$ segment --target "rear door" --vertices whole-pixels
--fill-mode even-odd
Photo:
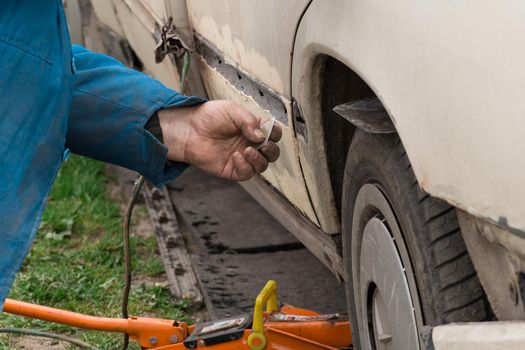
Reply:
[[[200,60],[202,77],[208,94],[211,98],[235,100],[256,115],[260,116],[264,119],[276,117],[284,131],[281,143],[281,158],[262,175],[266,179],[309,218],[317,224],[317,220],[310,202],[299,161],[292,120],[290,79],[292,51],[295,32],[302,15],[312,0],[226,0],[222,1],[210,0],[187,0],[189,21],[194,31],[195,44]]]
[[[126,38],[136,54],[143,63],[143,68],[145,72],[152,75],[166,85],[176,89],[179,87],[179,75],[176,66],[166,58],[160,65],[155,63],[154,51],[159,39],[159,29],[165,24],[167,16],[165,4],[165,0],[112,0],[111,2],[106,0],[92,0],[98,16],[114,17],[116,21],[114,21],[120,35]],[[98,9],[104,9],[104,13],[99,13]],[[115,15],[110,15],[112,11]]]

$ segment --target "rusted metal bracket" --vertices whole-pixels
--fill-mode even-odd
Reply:
[[[304,140],[307,144],[308,142],[308,138],[307,125],[302,113],[301,109],[299,105],[295,99],[293,99],[292,102],[292,112],[294,129],[296,134],[296,136],[301,136]]]
[[[493,313],[501,320],[525,320],[525,288],[521,287],[525,282],[520,279],[525,267],[525,245],[522,238],[490,222],[474,216],[462,210],[456,210],[464,241],[484,291],[491,305]]]
[[[168,54],[173,54],[176,59],[181,59],[186,52],[191,52],[191,50],[177,34],[175,24],[174,26],[172,17],[169,18],[162,28],[156,28],[160,35],[160,39],[154,51],[156,64],[161,63]]]

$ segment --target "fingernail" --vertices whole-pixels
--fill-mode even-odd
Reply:
[[[254,132],[257,137],[261,139],[265,138],[265,136],[263,132],[261,131],[263,130],[257,129],[256,128]]]
[[[256,152],[255,148],[251,147],[248,147],[247,150],[248,153],[251,157],[255,156],[257,151]]]

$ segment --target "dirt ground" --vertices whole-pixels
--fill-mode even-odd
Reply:
[[[16,341],[14,342],[17,349],[28,349],[35,350],[33,349],[54,350],[67,350],[66,346],[62,343],[58,341],[45,339],[39,337],[29,336],[24,336],[16,339]]]

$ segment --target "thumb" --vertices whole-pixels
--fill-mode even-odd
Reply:
[[[229,114],[237,128],[241,130],[243,136],[251,142],[255,143],[259,143],[264,141],[265,137],[264,133],[260,128],[260,119],[247,110],[240,106],[236,104],[232,104],[231,109],[228,114]]]

